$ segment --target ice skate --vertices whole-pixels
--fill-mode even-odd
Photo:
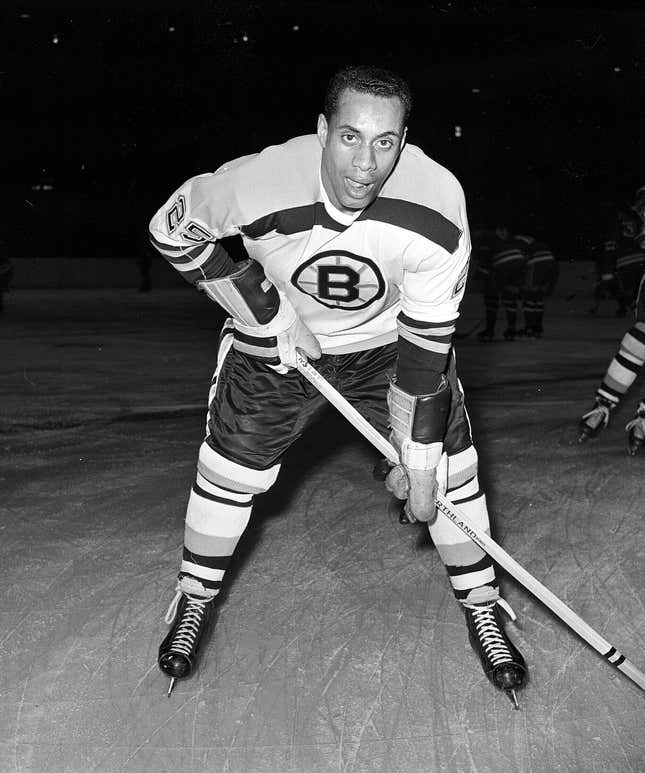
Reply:
[[[630,455],[634,456],[638,453],[640,449],[645,443],[645,401],[641,401],[638,406],[636,416],[626,425],[625,429],[628,433],[628,450]]]
[[[208,593],[197,579],[184,575],[178,582],[176,594],[167,612],[165,621],[172,626],[168,634],[160,645],[158,655],[158,666],[171,679],[167,695],[170,696],[176,680],[190,676],[196,665],[198,652],[205,633],[209,626],[213,609],[213,597],[208,598]]]
[[[583,443],[590,439],[595,438],[608,424],[611,412],[616,406],[601,396],[596,396],[593,409],[582,416],[579,423],[579,431],[578,442]]]
[[[462,602],[466,618],[471,646],[480,659],[485,674],[494,686],[506,692],[516,708],[519,708],[516,691],[524,687],[528,676],[527,668],[523,657],[505,633],[500,614],[499,607],[503,608],[512,620],[516,618],[509,605],[502,598],[495,601],[473,604]]]

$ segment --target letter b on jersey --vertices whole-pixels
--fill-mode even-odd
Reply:
[[[292,285],[324,306],[341,310],[356,310],[365,308],[383,296],[385,291],[385,283],[382,273],[374,261],[347,251],[326,251],[318,253],[309,259],[296,270],[291,279]]]
[[[323,265],[318,267],[318,288],[317,295],[321,300],[349,302],[355,301],[359,296],[358,285],[360,281],[360,276],[356,271],[349,267],[345,266],[327,266]]]

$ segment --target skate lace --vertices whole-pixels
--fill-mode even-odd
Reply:
[[[589,426],[594,428],[598,426],[602,423],[605,427],[608,425],[610,413],[610,408],[604,405],[597,405],[592,410],[585,414],[582,418]]]
[[[508,603],[501,598],[489,604],[483,605],[464,604],[465,607],[471,610],[477,636],[486,656],[493,666],[512,660],[512,656],[505,639],[504,635],[500,629],[494,614],[495,604],[499,604],[506,612],[512,620],[516,621],[516,616]]]
[[[170,625],[174,620],[181,597],[185,595],[187,599],[187,603],[176,631],[174,635],[170,649],[174,652],[186,655],[191,654],[207,604],[210,600],[184,594],[178,590],[170,605],[165,617],[165,622]]]

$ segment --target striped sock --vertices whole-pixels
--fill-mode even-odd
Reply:
[[[623,337],[618,351],[611,361],[603,380],[597,391],[597,395],[616,405],[632,385],[645,361],[645,323],[637,322]]]
[[[471,540],[456,526],[446,518],[438,518],[429,528],[430,534],[440,556],[446,567],[454,594],[459,601],[466,601],[474,603],[496,600],[499,596],[498,586],[493,563],[489,556]],[[483,532],[490,534],[490,528],[484,493],[480,490],[477,475],[477,455],[473,445],[448,458],[448,485],[447,498],[456,505]]]
[[[200,580],[204,587],[215,595],[219,593],[224,575],[238,542],[245,530],[251,515],[253,500],[252,494],[233,491],[211,483],[198,473],[190,495],[186,517],[183,554],[180,571],[181,576],[187,574]]]

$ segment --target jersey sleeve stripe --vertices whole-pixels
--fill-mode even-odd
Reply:
[[[450,349],[451,343],[440,343],[434,340],[424,338],[420,336],[412,334],[405,329],[399,327],[399,336],[416,346],[427,351],[435,352],[441,354],[447,355]]]
[[[181,253],[184,249],[184,247],[170,244],[158,240],[151,232],[150,236],[150,240],[152,244],[158,251],[171,254],[176,253]]]
[[[183,273],[201,268],[212,254],[214,245],[210,245],[210,250],[205,249],[202,245],[197,256],[188,260],[187,261],[183,255],[181,259],[174,258],[168,258],[169,262],[179,271]]]
[[[446,326],[456,323],[457,316],[438,322],[422,320],[412,317],[402,312],[399,313],[399,318],[402,322],[410,327],[421,327],[426,328]]]
[[[400,312],[397,319],[397,323],[400,329],[404,328],[413,334],[427,336],[431,336],[435,338],[439,338],[453,335],[456,328],[456,320],[451,320],[439,323],[416,320]]]

